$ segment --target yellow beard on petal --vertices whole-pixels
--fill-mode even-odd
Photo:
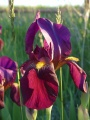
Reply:
[[[78,62],[80,60],[78,58],[74,57],[67,57],[63,59],[59,61],[59,62],[56,68],[54,69],[56,70],[63,66],[65,64],[70,61],[73,61]]]
[[[46,63],[44,62],[39,62],[36,64],[36,68],[39,69],[43,67]]]
[[[36,69],[38,69],[38,70],[45,66],[45,65],[50,64],[50,59],[47,57],[43,57],[45,58],[41,58],[39,62],[36,63]]]
[[[65,61],[73,61],[78,62],[80,60],[78,58],[74,57],[69,57],[65,58]]]

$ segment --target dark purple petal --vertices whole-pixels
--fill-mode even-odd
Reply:
[[[36,34],[39,29],[39,28],[36,21],[39,17],[40,19],[40,11],[39,11],[36,13],[35,20],[30,26],[28,29],[27,33],[26,34],[26,40],[25,45],[26,43],[25,47],[26,53],[30,55],[32,50],[33,50],[33,46],[34,38]]]
[[[37,23],[41,31],[45,38],[45,41],[46,39],[48,45],[50,45],[51,43],[52,52],[54,55],[52,59],[56,62],[60,60],[62,58],[60,57],[65,57],[69,55],[70,55],[71,51],[70,35],[70,33],[68,29],[64,26],[60,24],[57,24],[52,22],[47,19],[41,18],[40,17],[37,21]]]
[[[1,110],[4,106],[4,86],[0,84],[0,108]]]
[[[19,85],[17,83],[13,83],[11,87],[10,98],[11,96],[12,101],[16,103],[18,105],[20,105],[20,98]]]
[[[58,42],[61,48],[61,55],[62,57],[66,57],[70,55],[71,53],[71,47],[70,36],[70,32],[68,28],[60,24],[58,24],[54,23],[53,26],[55,33],[58,38]]]
[[[6,69],[8,69],[12,70],[16,72],[18,70],[16,69],[17,67],[16,61],[15,63],[13,60],[6,56],[2,56],[1,58],[0,56],[0,66]]]
[[[37,45],[34,51],[34,55],[35,57],[38,61],[43,57],[48,57],[50,59],[48,54],[46,50],[42,47],[39,47]]]
[[[70,71],[71,76],[77,88],[79,88],[81,91],[86,92],[87,92],[87,88],[85,80],[86,80],[86,76],[87,76],[84,70],[80,67],[74,62],[68,62],[67,64],[69,65]]]
[[[46,40],[44,40],[44,48],[47,52],[50,59],[52,60],[53,56],[51,45],[51,42],[48,46],[48,44]]]
[[[28,60],[24,62],[20,67],[20,71],[22,76],[24,75],[26,70],[29,68],[35,68],[35,61]]]
[[[33,49],[33,44],[35,35],[39,29],[36,21],[32,23],[29,28],[26,34],[26,40],[25,45],[26,43],[25,47],[27,55],[28,54],[30,54]]]
[[[0,75],[1,75],[3,80],[5,81],[4,86],[6,88],[10,86],[15,80],[17,72],[17,66],[16,62],[15,62],[11,59],[5,56],[1,57],[0,58]]]
[[[20,81],[21,85],[21,89],[24,105],[28,107],[28,108],[37,109],[42,109],[46,108],[50,106],[55,102],[58,92],[58,82],[57,77],[54,70],[53,64],[48,64],[50,65],[47,65],[38,70],[33,69],[35,68],[32,69],[32,68],[26,71],[24,76],[22,77]]]

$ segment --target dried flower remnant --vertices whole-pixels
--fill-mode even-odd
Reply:
[[[2,39],[0,37],[0,51],[1,51],[4,45],[4,43]],[[2,26],[0,24],[0,34],[2,34]]]

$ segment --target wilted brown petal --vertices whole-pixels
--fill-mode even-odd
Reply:
[[[4,106],[4,86],[0,84],[0,108],[1,110]]]
[[[4,43],[2,39],[0,37],[0,51],[1,51],[4,45]]]

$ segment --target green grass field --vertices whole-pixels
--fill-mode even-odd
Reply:
[[[17,61],[19,67],[25,60],[27,60],[28,57],[25,52],[25,35],[27,30],[29,26],[33,21],[36,13],[36,11],[34,12],[19,12],[15,14],[14,26],[15,32],[15,39],[16,40],[12,41],[11,31],[11,25],[10,21],[9,14],[8,12],[4,12],[0,13],[0,25],[2,25],[3,29],[2,34],[0,37],[3,39],[4,43],[4,47],[2,51],[0,52],[0,56],[7,56],[11,58],[16,61]],[[85,38],[84,39],[84,23],[85,25],[83,18],[77,15],[72,9],[67,7],[65,10],[61,11],[62,12],[62,16],[63,24],[68,27],[71,33],[71,34],[72,54],[70,55],[79,58],[80,61],[78,63],[81,67],[83,64],[83,69],[86,71],[87,75],[87,80],[90,87],[90,19],[89,19],[87,27],[87,30]],[[80,99],[81,93],[75,86],[70,76],[68,66],[66,65],[62,67],[63,91],[63,99],[64,115],[64,119],[62,120],[77,120],[77,111],[78,107],[80,104]],[[12,102],[9,96],[10,89],[8,89],[5,93],[5,108],[1,110],[0,111],[0,120],[23,120],[27,120],[25,112],[25,107],[23,106],[22,108],[17,106],[16,104]],[[61,106],[62,100],[61,102],[60,96],[61,94],[59,89],[59,94],[57,99],[53,106],[51,120],[61,120],[61,110],[62,112]],[[55,13],[56,12],[41,12],[41,17],[44,17],[49,19],[54,22],[56,22]],[[46,117],[45,110],[39,111],[38,110],[38,115],[37,120],[46,120]],[[35,44],[40,44],[40,42],[36,42],[39,40],[39,36],[37,35]],[[60,70],[57,71],[58,80],[60,81]],[[89,112],[90,114],[90,101],[87,106]],[[83,48],[83,44],[84,42],[84,46]],[[23,115],[23,119],[22,118]]]

